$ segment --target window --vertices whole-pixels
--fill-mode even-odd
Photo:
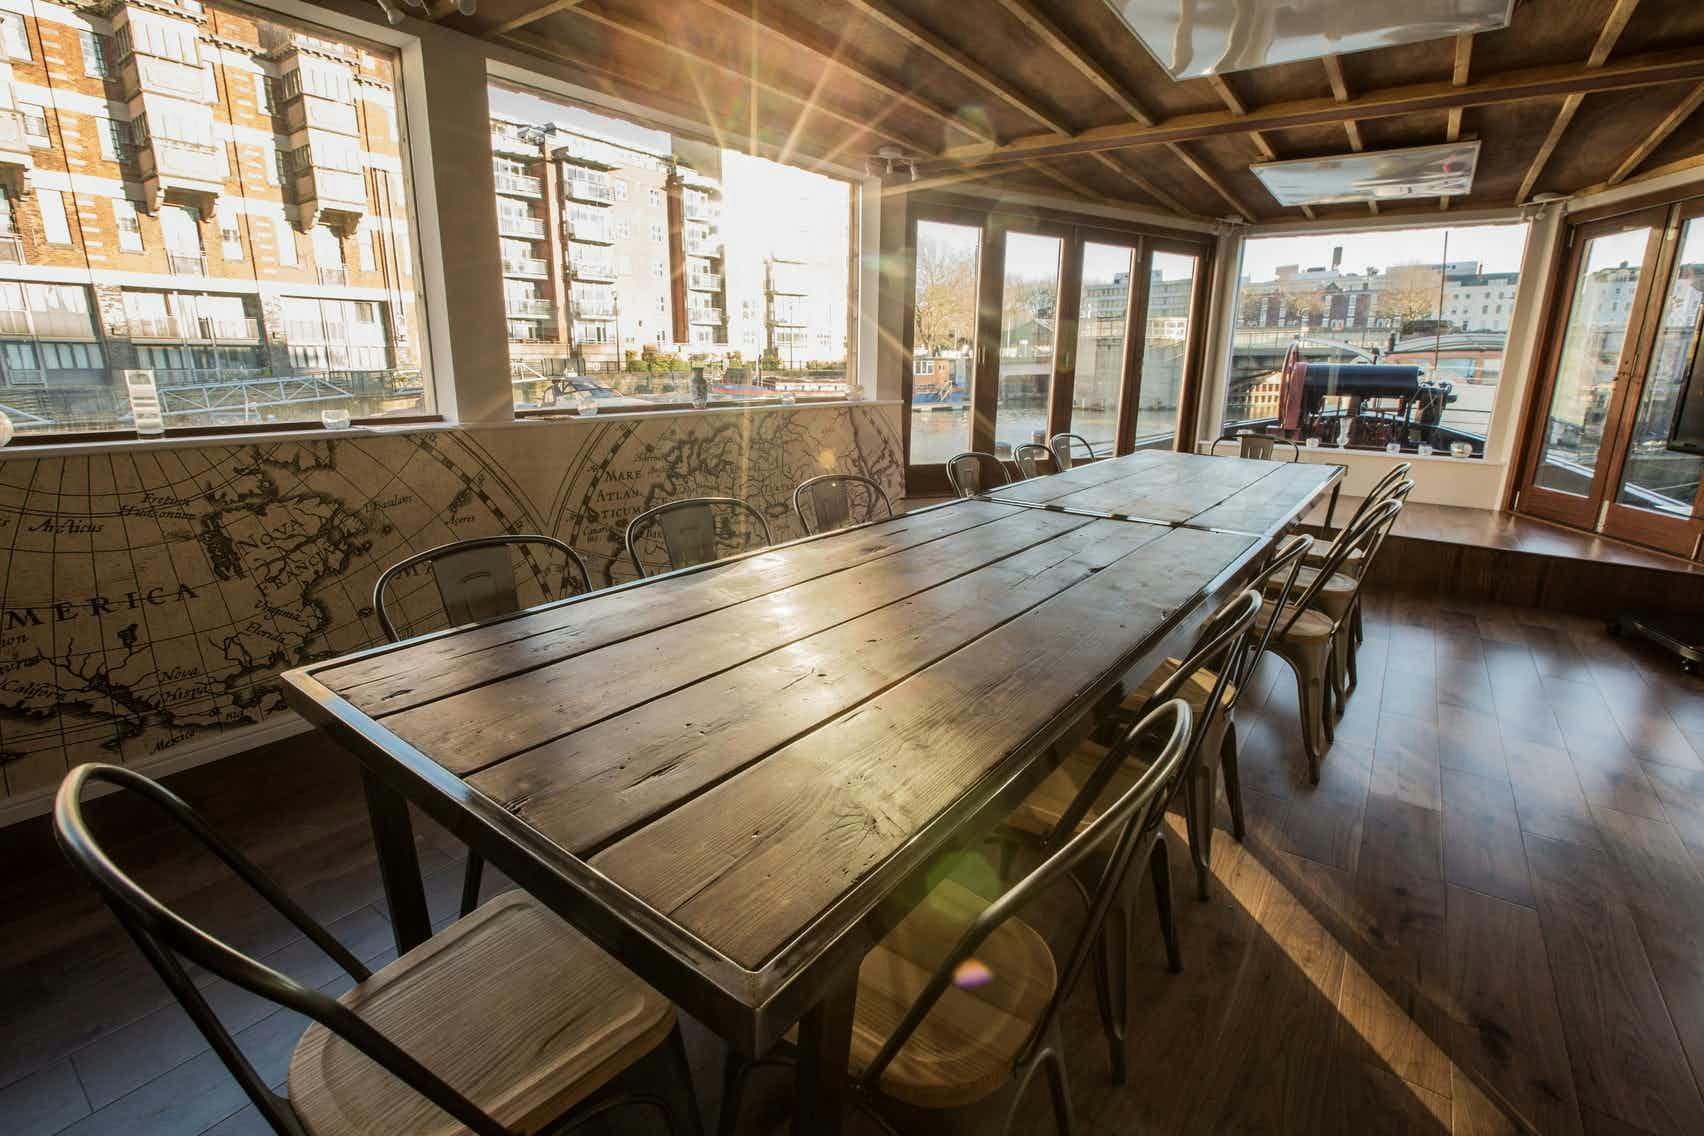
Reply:
[[[315,227],[311,232],[311,237],[315,263],[322,269],[331,268],[340,269],[345,265],[342,242],[335,233],[324,225]]]
[[[401,59],[389,49],[311,25],[279,22],[235,0],[219,0],[205,24],[181,18],[196,0],[170,0],[164,5],[132,4],[109,34],[102,22],[41,24],[56,60],[55,83],[17,75],[29,137],[35,145],[63,144],[50,163],[40,149],[20,220],[29,240],[0,241],[0,310],[6,336],[0,344],[0,383],[50,384],[52,399],[26,399],[14,421],[19,433],[52,436],[128,429],[133,419],[120,367],[154,368],[169,428],[318,421],[323,408],[345,407],[357,418],[430,411],[430,381],[423,375],[425,331],[405,251],[413,246],[405,113],[389,114],[405,97]],[[319,205],[280,175],[285,151],[310,139]],[[262,70],[290,70],[298,129],[287,145],[280,120],[245,116],[278,114],[287,106]],[[24,38],[30,20],[0,11],[0,36],[12,60],[43,59]],[[150,93],[127,110],[102,96],[122,68],[137,72]],[[339,256],[335,232],[304,233],[310,218],[356,214],[362,226]],[[363,155],[384,174],[381,193],[361,193],[358,211],[336,195],[361,186]],[[364,276],[349,298],[344,258],[387,269],[394,250],[399,272]],[[162,174],[149,209],[143,209],[143,169]],[[292,299],[312,304],[312,318],[290,316]],[[121,358],[108,358],[102,343],[129,342]],[[154,293],[153,300],[107,302],[129,292]],[[153,150],[140,168],[136,145]],[[225,126],[235,112],[239,121],[234,138]]]
[[[1421,444],[1445,451],[1452,442],[1468,442],[1475,456],[1484,456],[1512,311],[1493,313],[1486,299],[1496,291],[1516,291],[1528,228],[1518,223],[1397,229],[1251,238],[1244,245],[1224,417],[1224,429],[1276,425],[1287,381],[1279,368],[1292,344],[1306,363],[1384,364],[1413,369],[1375,397],[1364,397],[1355,416],[1346,397],[1328,396],[1321,412],[1304,416],[1297,439],[1381,450],[1392,442],[1411,450]],[[1404,398],[1409,412],[1406,425],[1399,424]]]
[[[141,232],[133,202],[127,199],[115,198],[111,201],[120,250],[140,253],[144,249]]]
[[[104,38],[91,30],[85,29],[79,31],[85,75],[90,77],[109,78],[110,74],[107,58]]]
[[[565,232],[539,232],[527,256],[566,264],[570,281],[565,306],[505,292],[512,339],[526,344],[512,353],[514,402],[521,407],[544,407],[548,385],[537,376],[567,373],[586,375],[618,395],[665,403],[682,401],[693,366],[707,367],[716,401],[772,396],[777,378],[798,378],[799,388],[829,399],[844,391],[848,364],[848,319],[857,302],[852,291],[851,184],[661,130],[654,123],[614,118],[552,101],[549,95],[493,84],[488,102],[495,120],[552,125],[549,147],[563,184]],[[805,259],[794,265],[808,295],[786,344],[769,340],[766,260],[776,231],[799,235]],[[687,207],[697,225],[683,249],[672,244],[663,175],[683,177],[699,191]],[[504,282],[532,280],[528,261],[504,252]],[[670,285],[677,280],[688,290],[678,303]],[[755,313],[749,321],[729,320],[740,309]],[[512,227],[501,235],[511,239],[524,235]]]
[[[3,43],[7,56],[14,61],[30,61],[33,57],[31,51],[27,30],[23,16],[13,12],[0,12],[0,43]]]
[[[72,243],[63,197],[59,190],[37,189],[36,194],[41,215],[45,240],[50,244],[61,245],[68,245]]]

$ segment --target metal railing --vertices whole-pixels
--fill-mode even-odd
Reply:
[[[195,276],[205,276],[207,272],[207,263],[204,255],[168,252],[167,256],[169,269],[174,275]]]
[[[719,235],[707,234],[694,234],[688,233],[684,239],[685,250],[689,255],[720,256],[722,248],[722,242]]]
[[[688,307],[688,323],[720,325],[724,320],[722,309],[715,307]]]
[[[538,258],[512,257],[502,257],[503,273],[508,276],[532,278],[544,278],[548,276],[548,266],[546,260]]]
[[[319,283],[323,285],[346,286],[349,281],[348,268],[340,267],[321,267],[316,270]]]
[[[601,299],[575,299],[572,303],[572,311],[574,316],[578,318],[603,319],[613,318],[616,314],[614,301]]]
[[[505,311],[507,315],[524,318],[548,318],[554,314],[554,306],[550,301],[536,298],[505,297]]]
[[[505,172],[498,172],[494,174],[496,190],[499,194],[532,198],[541,198],[543,193],[542,179],[536,177]]]
[[[607,180],[597,181],[590,178],[570,175],[564,181],[570,197],[576,200],[591,202],[608,205],[614,203],[614,190]]]
[[[598,258],[572,254],[570,258],[570,272],[574,278],[598,281],[609,281],[616,279],[617,271],[615,262],[607,258]]]
[[[706,272],[688,271],[688,288],[695,291],[718,292],[722,287],[722,278],[721,274]]]
[[[499,213],[499,234],[534,239],[544,239],[547,230],[546,224],[542,219],[524,215]]]
[[[607,218],[599,218],[595,219],[569,216],[564,222],[569,237],[573,240],[604,244],[613,243],[613,233],[611,225]]]

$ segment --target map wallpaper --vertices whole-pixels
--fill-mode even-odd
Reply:
[[[412,553],[460,538],[503,532],[543,532],[580,551],[600,586],[632,575],[621,554],[626,520],[646,507],[684,496],[741,496],[762,508],[778,541],[802,535],[791,509],[792,486],[819,472],[846,471],[871,475],[898,499],[904,470],[897,406],[866,404],[535,422],[494,428],[351,433],[347,438],[287,438],[219,447],[154,445],[88,455],[33,458],[23,449],[0,458],[0,804],[50,791],[71,766],[90,759],[146,765],[179,746],[256,724],[285,708],[275,676],[284,670],[383,641],[370,594],[381,570]],[[443,623],[432,582],[424,574],[399,578],[394,590],[408,634]],[[524,602],[556,594],[559,568],[517,556]]]

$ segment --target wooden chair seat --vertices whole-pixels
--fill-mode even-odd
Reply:
[[[1304,568],[1316,570],[1324,566],[1330,555],[1330,545],[1323,545],[1316,551],[1309,551],[1303,558]],[[1358,548],[1350,551],[1344,561],[1342,568],[1351,574],[1359,575],[1361,566],[1365,559],[1365,550]]]
[[[671,1004],[530,896],[514,890],[495,898],[347,992],[339,1000],[511,1130],[531,1133],[557,1118],[667,1039],[676,1019]],[[313,1136],[366,1136],[381,1132],[442,1136],[467,1132],[464,1127],[317,1022],[305,1031],[292,1056],[288,1079],[290,1104]]]
[[[1163,683],[1171,677],[1183,664],[1182,660],[1173,657],[1167,659],[1122,700],[1121,709],[1138,714]],[[1199,717],[1204,717],[1214,684],[1218,681],[1218,673],[1205,669],[1197,671],[1176,695],[1185,699],[1192,711]],[[1228,683],[1220,698],[1220,705],[1229,707],[1236,701],[1236,685]]]
[[[1018,918],[1002,923],[976,951],[981,969],[965,976],[946,991],[881,1076],[881,1090],[895,1099],[926,1108],[953,1108],[981,1100],[1008,1084],[1020,1052],[1044,1012],[1058,982],[1054,958],[1044,938]],[[988,905],[988,900],[949,878],[941,883],[866,955],[861,964],[849,1064],[853,1076],[862,1075],[973,919]]]
[[[1050,834],[1108,752],[1108,748],[1093,741],[1083,741],[1072,750],[1024,800],[1004,822],[1012,828],[1038,836]],[[1146,768],[1147,762],[1137,756],[1120,764],[1099,797],[1099,801],[1114,801],[1131,787]],[[1098,808],[1091,806],[1080,823],[1086,824],[1098,816]]]
[[[1293,624],[1286,627],[1286,623],[1296,612],[1295,605],[1287,603],[1278,627],[1281,638],[1299,642],[1325,641],[1330,639],[1335,626],[1334,621],[1324,613],[1311,609],[1303,611]],[[1257,623],[1271,618],[1275,601],[1268,598],[1263,604]]]

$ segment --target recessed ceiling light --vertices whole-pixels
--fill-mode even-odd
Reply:
[[[1250,168],[1280,205],[1291,206],[1465,195],[1471,190],[1480,144],[1477,140],[1431,146],[1252,164]]]
[[[1174,80],[1183,79],[1453,36],[1461,32],[1481,32],[1508,26],[1514,0],[1311,0],[1105,0]]]

